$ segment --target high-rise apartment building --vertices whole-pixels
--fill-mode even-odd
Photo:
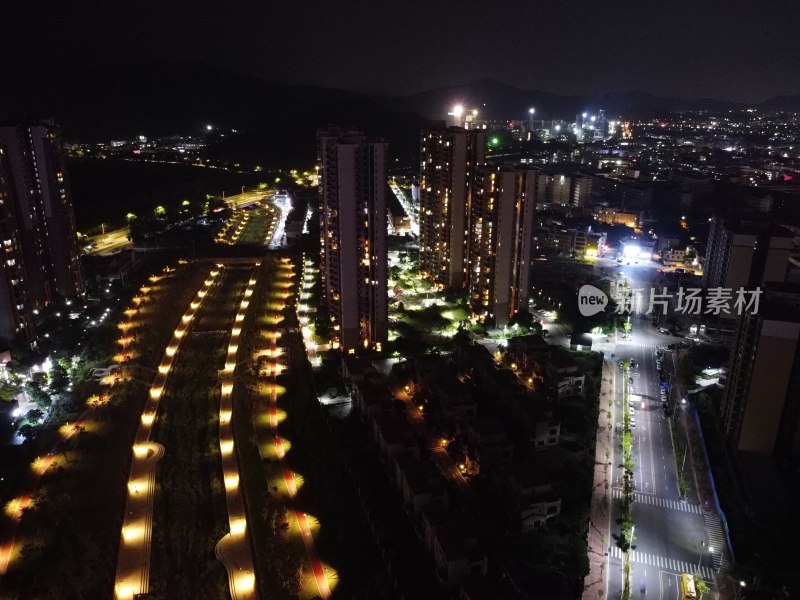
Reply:
[[[483,167],[478,170],[475,189],[470,206],[468,275],[469,295],[473,312],[500,327],[505,325],[518,310],[526,309],[530,285],[529,280],[534,223],[538,170],[523,170],[510,167]]]
[[[796,283],[768,284],[757,314],[745,314],[739,317],[729,360],[729,370],[720,408],[724,431],[731,446],[740,451],[769,456],[791,454],[800,456],[800,287]]]
[[[82,294],[85,289],[80,260],[72,201],[67,179],[59,127],[51,120],[34,120],[21,123],[0,125],[0,240],[4,253],[2,280],[0,284],[0,336],[6,339],[15,338],[30,342],[35,338],[32,310],[59,298],[71,298]]]
[[[18,231],[13,199],[14,195],[8,175],[9,167],[5,150],[0,146],[0,244],[2,244],[2,264],[0,264],[0,339],[7,341],[16,339],[32,341],[35,336],[33,315],[31,313],[33,307],[28,295],[22,250]]]
[[[7,176],[10,182],[9,191],[13,198],[13,210],[22,251],[28,295],[36,304],[45,304],[59,297],[69,298],[83,293],[85,288],[81,267],[72,200],[65,169],[60,128],[51,120],[38,120],[17,124],[0,126],[0,145],[6,154]]]
[[[323,287],[332,322],[335,343],[348,352],[370,349],[381,350],[388,337],[387,286],[387,252],[386,248],[387,216],[385,197],[387,188],[386,171],[387,144],[382,141],[369,141],[362,132],[330,128],[318,132],[318,155],[320,171],[320,209],[321,265]]]
[[[474,192],[477,168],[485,163],[486,133],[481,130],[468,130],[458,127],[439,127],[423,130],[421,138],[420,167],[420,269],[444,288],[464,288],[467,284],[467,262],[469,254],[468,241],[470,206]]]
[[[712,220],[704,265],[703,285],[706,289],[719,287],[734,289],[759,286],[767,282],[785,282],[790,252],[793,245],[793,234],[784,228],[771,224],[767,221],[741,221],[716,217]]]

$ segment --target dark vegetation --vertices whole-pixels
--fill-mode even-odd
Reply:
[[[60,600],[112,596],[117,554],[131,453],[131,445],[148,388],[139,377],[151,377],[145,369],[130,367],[134,377],[115,384],[108,395],[108,402],[95,408],[92,414],[93,425],[79,429],[66,443],[60,444],[56,424],[45,426],[34,442],[26,442],[16,460],[25,466],[35,457],[53,450],[65,466],[51,468],[41,481],[30,508],[24,512],[16,539],[24,541],[21,557],[13,562],[3,581],[3,591],[20,597]],[[136,330],[133,349],[140,354],[135,360],[140,367],[155,368],[174,327],[204,275],[193,269],[181,269],[170,278],[163,281],[164,291],[153,293],[153,300],[142,305],[138,317],[144,325]],[[89,394],[102,392],[88,377],[90,368],[100,363],[107,364],[115,347],[110,344],[89,347],[74,373],[74,398],[82,406]],[[5,488],[4,501],[13,496],[13,489]],[[149,327],[155,320],[164,327]]]
[[[227,574],[214,553],[215,546],[227,531],[227,514],[219,453],[218,421],[219,407],[218,370],[223,366],[230,328],[242,290],[247,280],[248,271],[227,270],[211,293],[177,356],[160,405],[161,416],[157,422],[155,440],[165,446],[165,455],[158,464],[153,523],[153,539],[151,561],[151,591],[158,598],[225,598],[228,593]]]

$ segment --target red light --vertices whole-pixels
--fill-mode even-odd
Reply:
[[[667,126],[668,125],[664,122],[660,122],[659,125],[662,128],[666,128]]]

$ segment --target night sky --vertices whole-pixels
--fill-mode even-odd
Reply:
[[[150,0],[100,3],[20,1],[4,4],[0,44],[7,45],[3,69],[9,69],[9,55],[17,67],[46,62],[66,70],[102,59],[114,61],[187,60],[200,61],[277,82],[312,84],[367,92],[400,95],[487,77],[515,85],[563,94],[597,93],[635,90],[686,98],[710,97],[754,102],[778,95],[800,93],[800,3],[795,0],[613,0],[579,1],[495,0],[491,1],[347,0],[304,2],[296,0],[224,1]]]

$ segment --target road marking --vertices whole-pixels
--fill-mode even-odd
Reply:
[[[702,508],[697,504],[681,501],[668,499],[652,494],[641,492],[634,492],[634,502],[644,504],[695,514],[703,514]],[[612,487],[612,499],[623,499],[623,494],[622,489],[618,487]],[[710,534],[709,538],[713,545],[719,542],[718,534],[714,536],[714,540]]]
[[[714,582],[714,573],[712,569],[706,566],[700,566],[699,571],[697,565],[675,559],[671,559],[657,555],[646,553],[636,550],[632,550],[628,553],[632,563],[657,567],[664,563],[669,564],[668,569],[674,573],[682,573],[699,574],[705,581]],[[623,553],[618,546],[612,546],[609,553],[613,558],[623,559]]]

